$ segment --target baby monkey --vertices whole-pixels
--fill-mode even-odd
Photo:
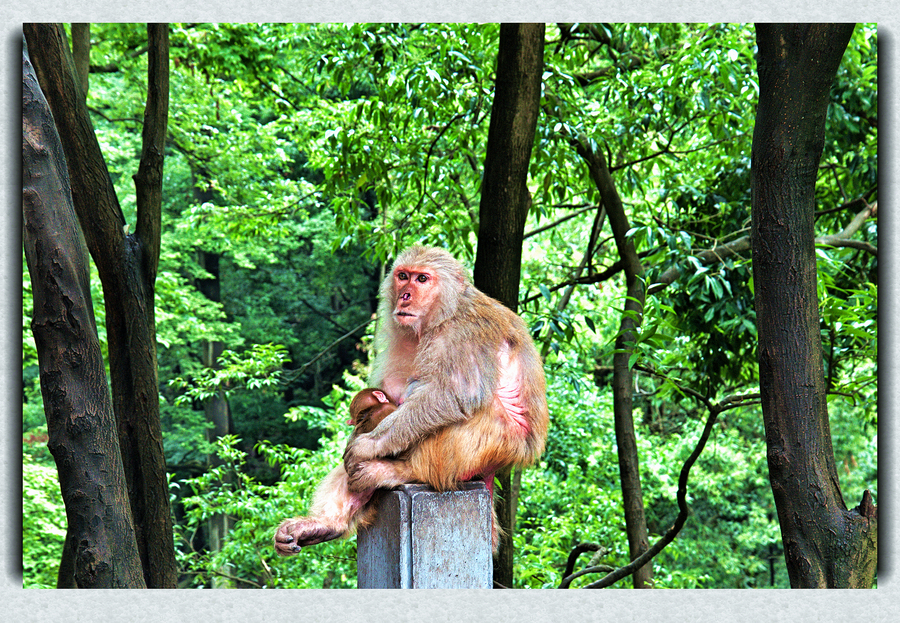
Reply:
[[[397,409],[397,405],[388,398],[381,390],[373,388],[366,388],[357,393],[352,400],[349,408],[350,416],[348,423],[354,426],[353,436],[370,432],[384,419]]]

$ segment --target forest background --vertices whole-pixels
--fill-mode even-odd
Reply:
[[[497,53],[496,25],[174,25],[171,32],[172,96],[164,185],[163,240],[156,296],[162,411],[182,581],[187,585],[348,587],[355,579],[353,541],[322,545],[291,561],[273,559],[269,533],[337,460],[348,432],[342,422],[348,395],[363,384],[375,294],[385,261],[399,248],[418,240],[446,247],[471,265],[476,244],[478,192]],[[714,401],[757,393],[756,338],[748,248],[735,244],[748,232],[751,142],[756,95],[755,44],[751,25],[629,25],[568,30],[548,26],[542,106],[531,164],[532,204],[524,249],[520,309],[545,357],[553,422],[547,451],[538,466],[523,473],[516,541],[516,586],[556,586],[570,549],[582,540],[598,544],[594,564],[616,566],[628,562],[609,385],[611,360],[624,302],[624,283],[592,180],[570,137],[591,136],[590,148],[605,153],[632,225],[630,236],[657,290],[651,287],[634,355],[636,425],[649,533],[658,536],[673,523],[678,472],[704,426],[705,409],[694,393]],[[690,478],[690,517],[676,540],[655,559],[654,585],[662,587],[787,587],[780,535],[768,479],[760,405],[749,404],[723,412]],[[865,488],[876,494],[877,262],[866,248],[831,245],[818,248],[819,301],[834,448],[845,499],[859,501]],[[877,195],[877,82],[874,26],[858,25],[834,83],[817,191],[817,236],[840,234]],[[132,221],[146,66],[143,26],[93,25],[88,106],[127,221]],[[23,426],[26,586],[52,586],[65,523],[46,439],[30,322],[30,278],[23,277]],[[851,232],[856,240],[877,246],[877,223],[870,218]],[[94,307],[103,342],[104,316],[98,287]],[[203,353],[225,349],[215,370]],[[217,421],[223,439],[212,445],[207,432]],[[732,244],[730,257],[702,252]]]

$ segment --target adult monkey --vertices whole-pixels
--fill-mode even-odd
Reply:
[[[283,555],[299,552],[301,546],[345,536],[372,519],[372,505],[367,504],[375,490],[413,482],[425,483],[438,490],[453,489],[459,482],[482,477],[493,495],[494,473],[507,466],[531,464],[543,451],[548,423],[543,366],[524,323],[514,312],[474,288],[462,265],[443,249],[418,247],[408,249],[398,257],[380,289],[378,351],[371,382],[399,406],[369,433],[353,435],[345,451],[343,469],[337,467],[319,487],[310,516],[284,520],[275,535],[275,549]],[[494,520],[493,547],[497,547],[497,526]]]

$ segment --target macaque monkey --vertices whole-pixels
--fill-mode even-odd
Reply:
[[[373,388],[367,388],[357,393],[352,400],[349,408],[350,416],[348,423],[354,426],[353,436],[364,433],[371,432],[383,419],[396,410],[397,405],[393,402],[380,390]]]
[[[514,312],[475,289],[462,266],[445,250],[413,246],[400,255],[381,286],[376,358],[371,383],[399,406],[368,432],[356,430],[346,446],[343,462],[320,485],[309,516],[284,520],[275,533],[275,549],[282,555],[297,553],[304,546],[351,534],[374,519],[374,504],[368,504],[377,489],[422,482],[439,491],[452,489],[465,480],[483,479],[493,497],[494,473],[508,466],[532,464],[543,451],[548,423],[543,366],[525,324]],[[498,545],[496,516],[493,523],[493,549]]]

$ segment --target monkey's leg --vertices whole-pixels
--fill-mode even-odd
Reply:
[[[350,535],[359,521],[371,522],[374,510],[366,508],[374,490],[351,492],[347,487],[348,479],[343,466],[339,466],[326,477],[317,489],[309,516],[292,518],[284,520],[276,531],[274,542],[276,551],[281,555],[288,555],[298,553],[302,546],[307,546]]]
[[[362,492],[382,488],[387,489],[412,482],[420,482],[411,471],[406,461],[385,459],[374,459],[361,462],[352,466],[348,479],[348,487],[351,492]]]

